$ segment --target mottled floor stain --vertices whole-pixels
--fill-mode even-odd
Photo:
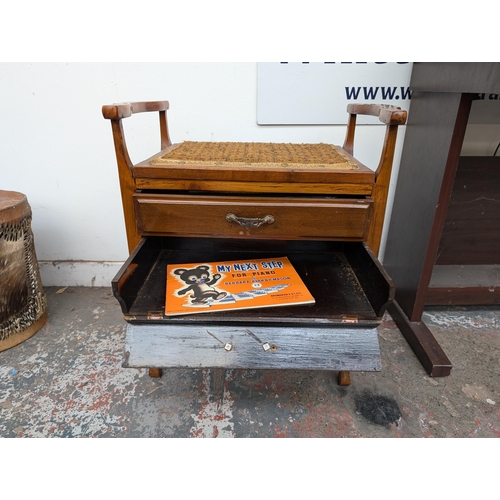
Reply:
[[[373,424],[388,427],[392,424],[397,422],[402,416],[398,403],[393,399],[385,396],[373,394],[365,392],[355,399],[356,411]]]
[[[385,316],[378,330],[383,369],[380,373],[352,372],[352,386],[338,387],[336,373],[327,371],[174,369],[165,371],[160,379],[149,378],[147,370],[123,369],[125,325],[121,311],[109,288],[70,288],[60,291],[54,287],[47,289],[49,319],[46,325],[29,340],[0,354],[0,436],[14,438],[149,437],[168,438],[285,438],[463,437],[500,438],[500,308],[427,308],[423,318],[453,363],[452,375],[441,378],[429,377],[389,316]]]
[[[233,415],[232,411],[234,400],[226,382],[230,380],[231,374],[231,370],[212,369],[202,369],[202,382],[198,389],[204,396],[205,400],[200,406],[196,414],[191,414],[194,424],[190,431],[190,437],[209,437],[213,438],[222,437],[228,438],[235,437]]]

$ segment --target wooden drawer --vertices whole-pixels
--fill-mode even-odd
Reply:
[[[121,305],[127,325],[125,367],[190,368],[282,369],[380,371],[382,367],[378,342],[377,328],[387,307],[394,300],[395,287],[381,265],[364,242],[304,241],[279,241],[211,238],[145,237],[141,241],[112,282],[113,292]],[[224,260],[245,260],[256,258],[275,258],[286,255],[315,299],[315,304],[233,310],[165,317],[164,310],[166,298],[165,287],[167,265]],[[272,347],[265,350],[263,342]]]
[[[134,195],[134,201],[139,231],[142,236],[157,235],[185,235],[203,237],[217,237],[264,239],[332,239],[342,241],[363,241],[366,237],[373,202],[367,198],[353,199],[314,197],[307,198],[248,196],[207,196],[139,193]]]
[[[233,326],[209,326],[210,336],[201,325],[174,325],[129,323],[126,328],[125,343],[126,358],[123,367],[138,368],[186,368],[263,369],[370,371],[382,371],[381,358],[376,327],[355,327],[348,325],[335,331],[326,328],[278,327],[252,326],[250,336],[247,329]],[[265,351],[257,339],[264,339],[275,348]],[[224,339],[231,343],[232,348],[229,352],[217,339]]]
[[[271,326],[288,326],[321,328],[341,326],[347,323],[350,327],[375,326],[380,323],[383,313],[394,297],[395,287],[382,266],[364,242],[303,241],[283,241],[170,237],[145,237],[141,241],[112,282],[114,294],[120,303],[126,320],[131,322],[148,323],[232,325],[256,324]],[[287,256],[315,299],[315,304],[271,308],[220,311],[203,314],[164,316],[166,276],[167,264],[185,264],[191,262],[211,262],[215,261],[278,257]]]

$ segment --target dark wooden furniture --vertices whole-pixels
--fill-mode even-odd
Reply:
[[[427,305],[485,305],[500,304],[500,283],[499,279],[500,263],[500,156],[462,156],[459,160],[457,170],[438,248],[436,263],[433,270],[425,301]]]
[[[496,158],[487,160],[459,158],[472,103],[478,93],[494,93],[500,91],[500,63],[414,63],[410,85],[412,98],[384,259],[384,265],[397,285],[396,301],[390,306],[390,312],[427,371],[432,376],[448,376],[453,365],[421,318],[426,304],[459,304],[498,303],[500,288],[496,286],[483,287],[480,282],[463,282],[469,265],[498,262],[498,209],[487,203],[480,203],[474,210],[474,198],[463,192],[464,182],[482,196],[489,191],[489,197],[498,199],[498,170],[495,170]],[[467,217],[460,213],[459,201],[466,201],[472,210]],[[481,212],[490,211],[489,221],[482,222]],[[453,273],[452,263],[460,267],[461,276]],[[456,222],[461,219],[463,231],[457,230]]]
[[[344,147],[337,149],[353,168],[337,169],[322,165],[304,166],[277,164],[270,168],[254,163],[237,167],[223,162],[214,165],[198,160],[165,165],[160,162],[162,157],[176,148],[170,141],[166,117],[168,102],[116,104],[102,107],[104,118],[111,119],[130,256],[112,283],[127,322],[127,367],[150,367],[150,376],[159,376],[164,367],[266,368],[327,369],[339,372],[339,384],[348,385],[350,370],[381,370],[376,328],[394,294],[394,286],[376,257],[379,248],[398,126],[405,123],[406,112],[391,106],[353,105],[348,106],[349,120]],[[298,306],[167,317],[163,314],[165,299],[165,270],[167,264],[273,257],[287,255],[316,300],[315,306]],[[128,154],[121,119],[146,111],[159,111],[162,151],[145,161],[133,165]],[[387,128],[379,165],[371,171],[352,156],[357,114],[377,115]],[[264,351],[256,338],[275,344],[276,350]],[[228,351],[223,348],[229,338],[236,348]],[[267,152],[269,144],[261,146]]]

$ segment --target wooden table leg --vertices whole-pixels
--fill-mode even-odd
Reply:
[[[443,350],[429,329],[423,321],[411,322],[397,302],[393,302],[389,307],[389,312],[401,332],[407,341],[429,375],[433,377],[442,377],[450,375],[452,364]]]
[[[160,368],[150,368],[149,371],[149,376],[152,378],[160,378],[162,375],[162,369]]]
[[[338,374],[338,384],[341,386],[349,386],[351,383],[350,372],[348,371],[339,371]]]

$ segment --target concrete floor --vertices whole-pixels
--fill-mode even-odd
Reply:
[[[123,368],[125,324],[120,309],[109,288],[47,288],[49,320],[46,325],[29,340],[0,354],[0,437],[142,437],[146,438],[235,437],[377,438],[381,437],[500,438],[500,307],[450,308],[428,308],[423,318],[453,363],[452,375],[442,378],[429,378],[389,315],[385,316],[379,335],[383,369],[378,373],[354,372],[350,387],[338,387],[335,372],[249,370],[166,370],[160,379],[151,379],[146,370]]]

